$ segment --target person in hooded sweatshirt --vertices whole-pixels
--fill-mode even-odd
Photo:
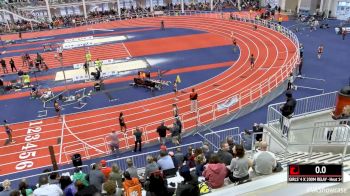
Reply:
[[[209,163],[206,167],[203,173],[203,175],[209,186],[214,189],[222,187],[224,184],[224,180],[226,177],[228,172],[226,167],[224,163],[220,163],[220,161],[217,155],[216,154],[212,154],[210,158]]]
[[[139,179],[137,178],[132,178],[129,172],[127,171],[125,171],[124,174],[125,179],[123,183],[124,190],[128,190],[128,188],[135,186],[139,184],[140,184]]]

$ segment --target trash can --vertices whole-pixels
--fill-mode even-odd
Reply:
[[[72,157],[72,163],[74,167],[82,166],[82,162],[81,155],[79,154],[74,154]]]
[[[341,115],[345,106],[350,105],[350,86],[346,86],[342,88],[337,94],[335,109],[333,112],[333,116],[337,117],[337,116]]]

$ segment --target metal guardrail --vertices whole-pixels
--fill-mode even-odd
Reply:
[[[235,143],[241,144],[240,130],[239,127],[233,127],[235,128],[231,128],[218,131],[205,134],[204,136],[205,140],[209,141],[210,143],[215,149],[213,149],[214,151],[220,149],[220,143],[225,140],[226,140],[228,136],[232,136]]]
[[[156,157],[158,157],[159,153],[159,150],[155,151],[153,151],[140,154],[137,154],[130,156],[120,158],[109,160],[106,161],[108,166],[112,166],[114,163],[118,165],[120,169],[125,171],[127,168],[126,160],[130,158],[133,162],[135,167],[139,169],[143,169],[147,164],[146,157],[149,155]],[[59,173],[60,175],[67,172],[71,175],[72,175],[75,169],[75,167],[72,167],[64,169],[49,172],[36,174],[34,175],[24,176],[20,178],[12,179],[9,181],[14,182],[18,182],[22,180],[22,179],[26,179],[29,182],[36,183],[38,180],[39,176],[44,175],[49,175],[52,173]],[[174,151],[174,154],[177,148],[181,148],[182,153],[185,155],[188,151],[188,147],[193,147],[193,149],[199,148],[203,146],[203,142],[195,142],[193,143],[187,144],[179,146],[173,147],[166,149],[169,151]],[[78,167],[83,171],[83,172],[88,174],[91,168],[87,165],[83,165]]]
[[[289,131],[289,135],[286,139],[287,145],[283,147],[285,148],[285,152],[284,156],[286,157],[288,154],[288,149],[292,146],[307,146],[309,155],[308,160],[309,162],[314,151],[314,147],[325,146],[334,146],[343,147],[343,150],[341,162],[342,162],[346,154],[346,153],[350,138],[350,127],[345,124],[340,124],[341,120],[335,120],[332,121],[315,122],[313,127],[305,127],[297,129],[292,129]],[[306,130],[310,134],[303,134]],[[304,137],[301,141],[300,137]]]
[[[119,158],[106,161],[108,166],[112,166],[114,163],[118,165],[121,170],[125,170],[128,168],[127,165],[126,161],[127,159],[131,159],[135,167],[139,169],[142,168],[144,168],[147,164],[147,162],[146,157],[149,155],[154,157],[158,157],[160,151],[158,150],[149,152],[146,153],[138,154],[126,157]],[[188,147],[192,146],[193,148],[194,149],[199,148],[203,146],[203,142],[195,142],[193,143],[187,144],[173,147],[167,148],[167,151],[174,151],[174,154],[177,148],[181,148],[181,152],[185,155],[188,151]]]
[[[40,176],[45,175],[49,175],[53,173],[58,173],[60,175],[65,173],[69,173],[71,176],[76,168],[76,167],[72,167],[68,168],[59,170],[42,173],[36,174],[34,175],[24,176],[20,178],[12,179],[9,180],[13,183],[15,183],[21,181],[23,179],[25,179],[28,183],[33,184],[31,183],[35,184],[37,183]],[[88,173],[90,168],[88,165],[83,165],[78,167],[79,168],[85,173]]]
[[[297,104],[293,116],[293,118],[302,116],[331,109],[333,109],[335,105],[337,92],[331,92],[313,96],[297,99]],[[292,125],[292,120],[281,115],[280,108],[286,102],[279,102],[281,103],[276,103],[268,106],[267,119],[267,125],[274,131],[278,134],[282,136],[283,132],[283,126],[290,129]]]

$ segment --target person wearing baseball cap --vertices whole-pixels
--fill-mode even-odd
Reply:
[[[101,167],[101,171],[105,176],[108,180],[109,175],[111,171],[111,168],[109,167],[107,167],[107,163],[106,160],[102,160],[100,161]]]

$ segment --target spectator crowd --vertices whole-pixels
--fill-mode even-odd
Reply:
[[[5,180],[2,182],[0,196],[7,195],[15,196],[24,195],[48,195],[52,196],[69,195],[85,196],[92,195],[108,195],[119,196],[124,194],[129,195],[133,192],[140,196],[142,191],[149,195],[163,196],[170,195],[188,196],[189,195],[199,195],[206,190],[217,189],[229,184],[239,184],[248,182],[258,176],[268,175],[282,170],[274,154],[268,151],[267,143],[259,138],[254,139],[252,134],[247,131],[242,134],[249,134],[251,140],[256,140],[258,148],[252,152],[256,153],[248,155],[244,146],[249,146],[235,143],[233,137],[229,136],[220,144],[220,148],[215,153],[209,143],[204,142],[201,147],[195,148],[189,145],[186,153],[178,146],[175,151],[169,151],[165,145],[162,145],[158,155],[154,156],[150,154],[146,156],[146,163],[143,168],[137,168],[131,158],[125,158],[126,168],[123,172],[115,162],[111,161],[102,160],[98,163],[91,164],[89,171],[76,167],[72,173],[67,172],[59,174],[58,172],[46,170],[39,177],[37,184],[30,184],[24,179],[19,183],[17,188],[11,186],[11,181]],[[205,185],[209,189],[201,189]]]

